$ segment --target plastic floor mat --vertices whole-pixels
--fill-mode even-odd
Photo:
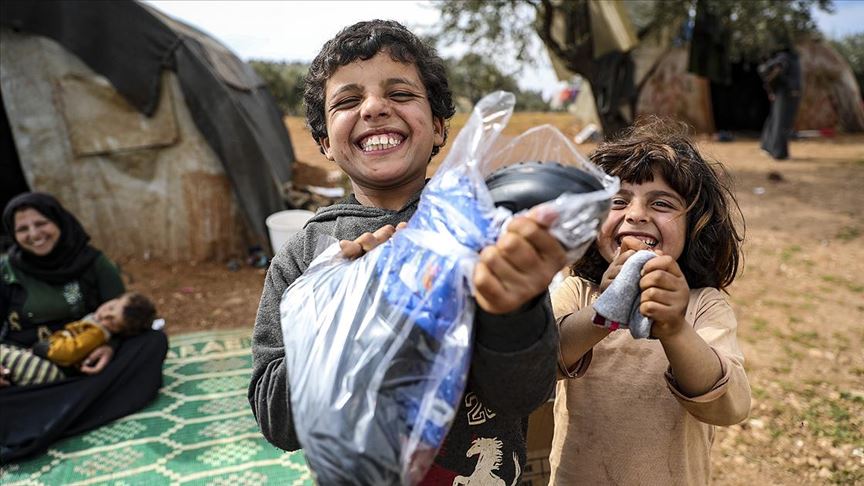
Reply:
[[[314,485],[301,451],[286,453],[271,445],[261,436],[247,401],[246,394],[251,368],[250,329],[232,331],[218,331],[172,336],[164,370],[164,383],[156,400],[140,412],[80,435],[58,441],[46,452],[29,460],[0,467],[0,483],[7,485],[227,485],[236,486],[269,484],[288,485]]]

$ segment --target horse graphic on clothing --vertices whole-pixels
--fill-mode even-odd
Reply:
[[[478,438],[473,441],[472,445],[466,453],[466,457],[471,457],[475,455],[479,455],[474,472],[469,476],[456,476],[451,486],[507,486],[505,481],[493,473],[500,468],[502,457],[502,451],[501,453],[502,442],[496,438]],[[513,457],[515,468],[515,473],[513,482],[510,486],[515,486],[521,473],[521,468],[519,463],[517,454],[513,452]]]

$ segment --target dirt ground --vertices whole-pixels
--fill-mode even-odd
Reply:
[[[864,261],[864,215],[864,135],[796,141],[791,144],[792,160],[776,162],[760,153],[757,140],[742,138],[723,143],[699,136],[702,152],[725,164],[735,181],[738,200],[747,221],[744,270],[729,291],[739,322],[739,334],[753,393],[753,406],[749,419],[740,425],[718,429],[713,452],[715,485],[864,484]],[[265,271],[245,264],[233,272],[225,262],[187,264],[131,260],[120,262],[130,287],[153,296],[171,334],[211,329],[252,328]],[[516,134],[538,124],[551,123],[571,138],[579,129],[566,114],[515,114],[505,133]],[[298,118],[288,118],[287,122],[298,159],[332,171]],[[462,115],[451,122],[451,143],[465,119]],[[579,148],[587,153],[594,147],[585,144]],[[435,160],[444,159],[446,149]]]

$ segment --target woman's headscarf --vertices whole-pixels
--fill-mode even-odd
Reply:
[[[13,239],[13,245],[9,251],[10,263],[16,268],[32,276],[51,284],[62,284],[78,278],[93,262],[102,253],[88,244],[90,238],[78,220],[70,213],[51,195],[37,192],[31,192],[18,195],[11,200],[4,209],[2,217],[4,226]],[[19,209],[33,208],[59,227],[61,234],[55,246],[48,255],[38,256],[22,249],[15,238],[15,214]]]

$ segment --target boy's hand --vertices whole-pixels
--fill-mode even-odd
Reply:
[[[364,233],[353,241],[349,240],[342,240],[339,242],[342,254],[345,258],[352,259],[358,258],[391,238],[396,231],[406,227],[407,223],[401,221],[395,228],[391,225],[387,225],[377,230],[373,233],[368,232]]]
[[[99,374],[112,359],[114,351],[109,345],[103,345],[95,349],[81,362],[80,371],[85,374],[90,375]]]
[[[657,257],[651,259],[643,266],[640,284],[642,291],[641,296],[640,313],[644,316],[654,320],[651,332],[652,336],[661,339],[678,333],[686,324],[685,316],[689,298],[689,287],[677,262],[671,257],[658,250]]]
[[[476,290],[476,299],[479,306],[491,314],[504,314],[517,310],[545,291],[555,275],[566,263],[566,252],[557,239],[549,233],[548,228],[558,217],[554,211],[545,211],[533,210],[528,215],[514,218],[495,244],[487,247],[482,250],[474,272],[473,280]]]

